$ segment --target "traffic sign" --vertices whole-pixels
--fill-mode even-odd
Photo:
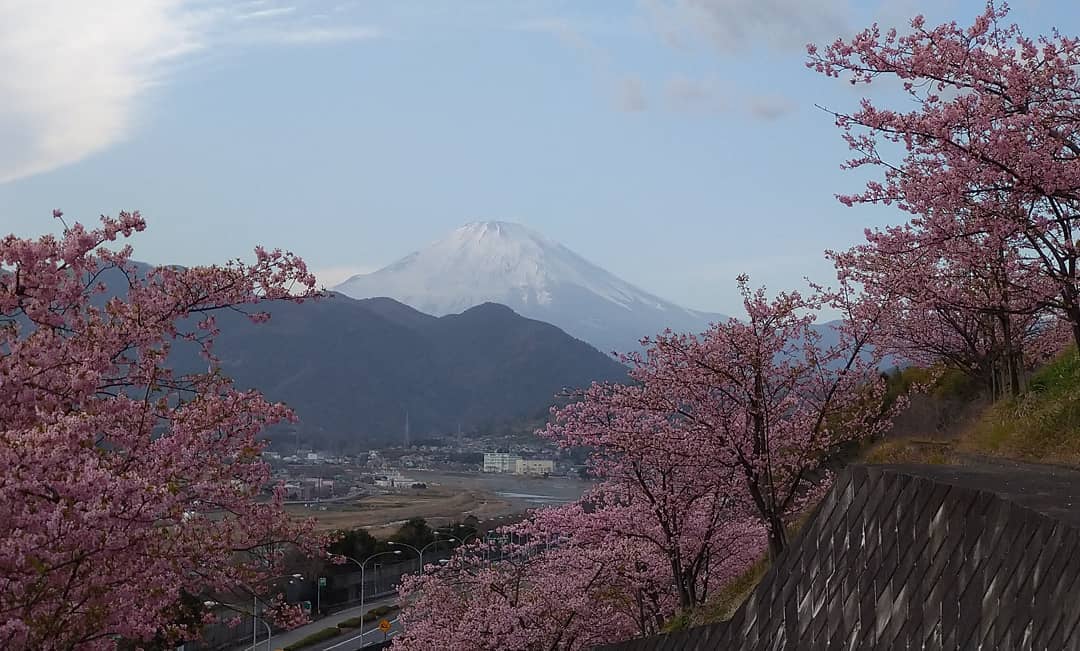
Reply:
[[[386,619],[382,619],[379,623],[378,627],[383,633],[387,633],[391,628],[391,623]]]
[[[326,577],[319,577],[318,581],[319,587],[325,587],[326,585]]]

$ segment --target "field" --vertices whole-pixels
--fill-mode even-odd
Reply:
[[[562,478],[534,478],[466,473],[441,473],[426,471],[409,471],[408,477],[428,485],[426,489],[398,489],[388,494],[362,496],[348,501],[288,505],[286,509],[297,517],[315,517],[319,529],[344,529],[365,527],[375,536],[389,534],[408,518],[421,517],[436,525],[462,520],[469,514],[483,520],[519,512],[538,505],[565,502],[578,498],[588,484],[577,480]]]

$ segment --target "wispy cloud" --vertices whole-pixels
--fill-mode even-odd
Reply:
[[[344,26],[342,27],[315,27],[299,28],[285,27],[268,30],[253,31],[243,36],[249,40],[274,44],[299,45],[324,44],[368,40],[379,38],[383,35],[379,28],[359,26],[354,27]]]
[[[8,0],[0,3],[0,134],[4,146],[0,153],[0,184],[46,171],[81,160],[127,138],[140,119],[142,104],[149,90],[167,80],[172,65],[187,55],[220,47],[257,43],[302,46],[377,38],[381,33],[374,27],[341,23],[330,25],[303,15],[291,5],[225,0],[101,0],[91,3],[66,0]]]
[[[728,112],[742,113],[756,119],[775,120],[794,110],[795,104],[783,96],[756,95],[713,77],[695,78],[677,74],[663,83],[651,83],[640,75],[618,72],[612,57],[573,22],[556,16],[531,20],[515,25],[516,30],[548,34],[579,54],[593,70],[600,84],[614,99],[615,108],[628,112],[638,112],[659,108],[680,112],[706,114]],[[681,28],[701,29],[699,12],[718,12],[721,5],[740,5],[751,13],[756,5],[753,0],[676,0],[667,2],[656,0],[649,5],[653,17],[662,17],[673,30],[676,26],[671,20],[682,20]],[[781,5],[802,6],[794,0],[765,0],[766,4]],[[650,100],[650,94],[660,99],[657,103]],[[653,94],[648,91],[654,85]]]
[[[93,3],[74,3],[63,0],[28,0],[24,2],[5,2],[0,12],[0,129],[4,144],[0,159],[0,182],[26,176],[81,159],[124,137],[135,118],[136,104],[141,92],[161,79],[164,64],[203,45],[201,34],[205,14],[187,9],[176,0],[144,0],[134,3],[123,0],[104,0]]]
[[[668,81],[665,87],[665,97],[670,108],[677,111],[698,113],[744,112],[751,117],[761,120],[776,120],[796,110],[796,104],[786,97],[779,95],[756,95],[739,88],[733,84],[721,84],[714,78],[696,79],[683,76],[676,76]]]
[[[259,9],[244,13],[239,13],[235,15],[235,19],[240,21],[255,20],[260,20],[272,18],[295,13],[297,7],[287,6],[263,9]]]
[[[550,35],[579,54],[587,65],[591,68],[600,86],[613,98],[615,107],[625,112],[639,112],[649,108],[644,83],[640,77],[618,73],[608,52],[599,46],[576,25],[568,20],[556,17],[533,18],[515,25],[513,29]]]
[[[643,20],[670,45],[682,48],[703,42],[725,57],[740,55],[753,58],[755,50],[766,49],[790,54],[801,53],[807,43],[830,41],[849,32],[848,17],[852,12],[850,0],[645,0]],[[736,111],[760,120],[776,120],[795,110],[796,104],[782,95],[760,95],[730,83],[721,84],[711,79],[698,79],[676,76],[666,84],[665,93],[668,105],[675,110],[694,112]]]
[[[829,41],[846,32],[846,17],[850,11],[848,0],[648,0],[647,5],[654,28],[672,44],[687,45],[691,39],[703,37],[720,51],[731,53],[762,46],[786,50],[799,50],[811,41]]]

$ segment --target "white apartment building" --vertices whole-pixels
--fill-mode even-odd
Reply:
[[[517,464],[520,460],[520,456],[507,452],[484,452],[483,472],[508,473],[512,473],[516,472]]]

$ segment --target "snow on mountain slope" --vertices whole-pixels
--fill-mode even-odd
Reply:
[[[425,248],[375,272],[354,276],[333,289],[354,298],[391,297],[423,312],[439,316],[460,312],[485,302],[501,303],[527,317],[549,322],[606,352],[636,349],[638,339],[669,327],[677,331],[700,331],[723,316],[688,310],[637,288],[593,264],[559,243],[553,242],[520,224],[493,221],[469,223]]]

